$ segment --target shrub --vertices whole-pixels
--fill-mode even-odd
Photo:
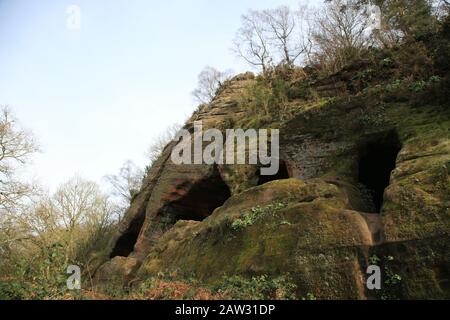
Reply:
[[[239,103],[243,108],[247,110],[247,114],[251,117],[252,121],[256,122],[261,126],[283,118],[288,111],[288,105],[291,87],[288,82],[280,78],[270,80],[260,77],[254,84],[249,86],[244,92],[241,97]]]
[[[266,274],[249,278],[239,276],[223,277],[223,283],[218,286],[216,286],[215,291],[223,294],[233,299],[248,300],[263,300],[268,299],[291,300],[296,299],[296,295],[295,293],[297,286],[293,284],[289,276],[279,276],[275,278],[269,278]]]
[[[25,299],[27,295],[27,291],[23,284],[15,281],[0,281],[0,300],[21,300]]]
[[[234,230],[240,230],[252,225],[257,221],[268,215],[275,215],[277,211],[286,207],[285,203],[277,202],[277,203],[266,205],[268,206],[262,207],[256,206],[251,209],[247,212],[242,215],[241,218],[236,219],[232,224],[231,227]]]
[[[314,97],[314,93],[310,82],[305,80],[301,80],[301,81],[294,83],[289,89],[288,94],[288,98],[291,99],[299,99],[308,100]]]

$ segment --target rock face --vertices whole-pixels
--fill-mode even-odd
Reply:
[[[98,283],[113,278],[125,284],[163,272],[173,272],[195,276],[206,283],[217,283],[225,275],[271,275],[289,274],[296,285],[299,298],[311,292],[316,298],[333,299],[404,298],[449,298],[450,242],[450,182],[448,172],[450,168],[450,112],[447,106],[414,106],[408,101],[393,101],[374,103],[371,94],[320,101],[306,106],[299,101],[290,102],[295,114],[280,125],[281,166],[279,175],[269,178],[259,177],[257,165],[176,165],[169,159],[175,141],[168,145],[145,179],[142,189],[132,202],[118,233],[111,243],[109,259],[95,272]],[[244,74],[230,81],[209,107],[204,106],[186,123],[185,128],[192,131],[193,121],[202,119],[204,128],[226,129],[247,113],[239,101],[244,89],[256,81],[252,74]],[[383,269],[383,290],[376,292],[367,290],[365,283],[367,265],[378,263]],[[323,96],[329,95],[330,87],[319,84],[317,90],[324,89]]]

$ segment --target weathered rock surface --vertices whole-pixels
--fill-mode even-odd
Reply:
[[[361,299],[381,297],[378,293],[369,292],[365,286],[366,269],[376,255],[388,271],[385,276],[399,275],[402,280],[392,293],[388,287],[385,294],[403,298],[449,298],[450,242],[450,182],[448,172],[450,168],[450,110],[444,106],[413,106],[407,102],[373,103],[370,97],[356,96],[351,99],[341,99],[304,106],[298,101],[291,102],[296,114],[280,127],[280,147],[282,162],[290,178],[269,182],[258,186],[258,166],[175,165],[169,160],[174,143],[169,144],[146,178],[141,191],[134,199],[109,250],[111,259],[97,270],[96,278],[99,283],[109,278],[120,278],[124,284],[164,272],[176,271],[180,274],[193,275],[207,283],[217,283],[225,275],[290,274],[298,288],[299,297],[311,293],[318,298]],[[246,74],[231,81],[209,107],[203,107],[184,126],[190,130],[194,120],[202,120],[205,128],[215,127],[223,129],[246,114],[238,100],[243,89],[255,81],[252,75]]]

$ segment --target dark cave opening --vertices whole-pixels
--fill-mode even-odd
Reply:
[[[118,239],[110,256],[111,259],[117,256],[128,257],[134,250],[134,246],[136,243],[140,232],[144,223],[145,217],[145,209],[143,212],[138,215],[135,219],[133,219],[128,228]]]
[[[261,175],[260,170],[260,168],[257,173],[258,177],[258,181],[257,184],[258,186],[266,183],[272,181],[285,179],[289,179],[290,175],[286,164],[285,161],[281,160],[279,162],[279,169],[276,175]]]
[[[159,220],[163,230],[167,230],[179,220],[190,220],[201,221],[213,213],[214,210],[222,205],[231,195],[231,191],[220,175],[217,168],[210,177],[200,180],[189,186],[190,182],[188,180],[182,187],[182,191],[187,190],[186,194],[180,198],[167,204],[159,213]],[[139,217],[133,220],[125,233],[118,239],[110,257],[111,258],[118,256],[127,257],[132,253],[145,219],[145,209]]]
[[[164,209],[164,214],[170,216],[173,224],[179,220],[188,220],[201,221],[213,213],[214,210],[222,205],[231,196],[231,192],[228,186],[221,177],[219,172],[217,170],[212,176],[197,182],[192,186],[191,186],[186,194],[178,200],[171,203]]]
[[[381,210],[383,203],[384,190],[389,185],[391,172],[395,168],[397,156],[401,148],[401,144],[398,135],[394,130],[384,135],[369,141],[361,145],[358,151],[359,155],[358,166],[359,170],[358,175],[359,182],[367,188],[373,202],[373,206],[378,214]]]

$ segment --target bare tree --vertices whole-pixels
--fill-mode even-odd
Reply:
[[[74,227],[87,221],[89,215],[95,212],[102,200],[98,186],[94,182],[86,181],[78,177],[76,177],[59,186],[52,200],[53,209],[57,212],[59,218],[58,220],[62,222],[63,226],[66,230],[72,230]]]
[[[110,184],[113,190],[113,195],[119,198],[122,203],[127,206],[129,205],[132,199],[139,191],[141,187],[144,176],[144,171],[140,168],[132,161],[128,159],[122,166],[119,170],[119,173],[115,175],[109,175],[105,177]]]
[[[87,239],[100,234],[114,221],[114,215],[117,211],[115,206],[109,198],[103,193],[95,182],[85,180],[79,177],[75,177],[59,186],[59,187],[53,196],[46,201],[42,201],[38,208],[44,213],[53,219],[53,223],[45,228],[45,233],[52,231],[54,237],[57,229],[63,231],[59,242],[64,244],[66,253],[65,261],[66,263],[72,258],[74,258],[80,245]],[[56,229],[51,231],[51,226]]]
[[[315,57],[318,62],[330,72],[334,72],[341,68],[353,58],[358,56],[363,48],[368,47],[371,42],[370,34],[367,23],[368,17],[367,6],[361,5],[358,0],[334,0],[328,2],[323,9],[320,9],[315,16],[313,37],[315,46]]]
[[[311,28],[308,16],[309,10],[306,6],[302,6],[297,10],[292,10],[287,6],[281,6],[277,8],[260,11],[250,10],[247,14],[242,16],[242,26],[238,31],[234,40],[233,51],[251,65],[256,67],[260,67],[264,73],[272,66],[281,64],[292,65],[302,57],[307,57],[311,51],[312,43],[310,39]]]
[[[309,38],[309,24],[307,18],[307,7],[303,6],[297,11],[293,11],[287,6],[281,6],[275,9],[266,10],[262,11],[263,23],[269,38],[269,42],[281,56],[279,63],[290,65],[294,64],[297,59],[303,55],[307,55],[311,48],[311,42]]]
[[[55,281],[56,275],[60,273],[62,268],[66,268],[69,262],[86,262],[91,249],[106,239],[111,230],[114,220],[114,216],[117,211],[114,203],[102,192],[96,183],[76,177],[59,186],[54,195],[42,194],[34,199],[13,215],[9,215],[8,219],[0,218],[0,223],[6,223],[9,227],[6,235],[0,228],[0,270],[14,272],[14,263],[23,261],[34,267],[32,272],[38,272],[35,276],[40,281]],[[48,265],[48,259],[52,260],[52,265]],[[58,250],[57,255],[54,250]]]
[[[249,10],[249,12],[241,17],[242,21],[242,26],[237,32],[234,40],[232,49],[238,56],[242,58],[248,63],[254,67],[261,68],[264,74],[272,64],[272,59],[269,50],[269,40],[267,36],[267,29],[265,23],[265,17],[262,11]]]
[[[178,124],[174,124],[166,128],[166,130],[159,135],[155,139],[150,146],[147,153],[150,160],[150,166],[161,156],[165,148],[176,136],[182,126]]]
[[[198,85],[196,89],[192,93],[192,94],[199,104],[209,104],[214,98],[218,90],[224,83],[228,79],[231,72],[222,72],[212,67],[206,66],[201,72],[198,76]]]
[[[30,238],[27,228],[18,221],[18,217],[24,210],[27,206],[27,202],[39,192],[38,188],[35,184],[23,182],[18,176],[18,171],[25,167],[31,156],[38,151],[37,145],[32,135],[19,126],[10,109],[6,106],[1,106],[0,109],[0,261],[7,261],[16,254],[15,248],[17,242],[24,241]]]
[[[5,106],[0,108],[0,210],[13,210],[25,198],[33,193],[34,188],[31,184],[20,181],[17,177],[17,170],[24,166],[27,162],[32,154],[36,153],[38,149],[37,145],[32,135],[19,127],[15,118],[13,117],[9,108]]]

